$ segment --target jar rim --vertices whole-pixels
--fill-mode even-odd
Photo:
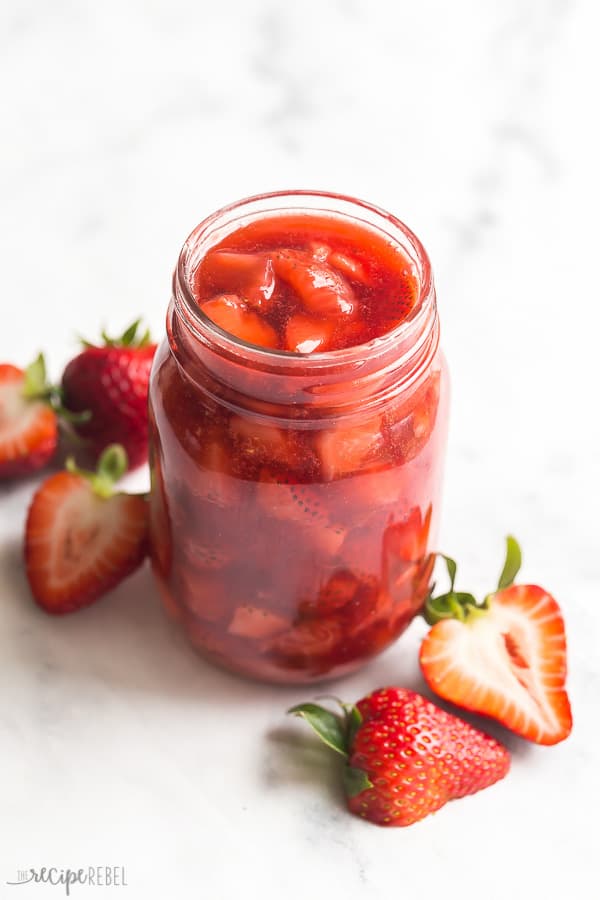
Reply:
[[[430,260],[420,240],[400,219],[375,204],[340,193],[305,189],[264,192],[225,205],[200,222],[187,237],[179,256],[173,278],[173,296],[176,309],[196,338],[205,344],[216,345],[228,356],[244,356],[245,360],[261,367],[284,367],[290,374],[296,369],[306,371],[307,366],[321,370],[350,366],[365,359],[387,355],[395,344],[405,344],[413,332],[416,339],[427,329],[426,324],[435,310],[435,294]],[[254,213],[258,219],[272,213],[308,213],[314,211],[339,217],[357,218],[359,222],[382,231],[398,243],[404,251],[410,250],[410,260],[417,266],[418,298],[408,316],[393,329],[367,342],[340,349],[307,354],[257,346],[235,336],[221,328],[201,310],[192,292],[193,257],[201,249],[206,252],[223,238],[219,235],[211,244],[209,240],[216,226],[229,220],[234,231],[241,217]],[[330,201],[348,208],[344,210],[305,205],[310,201]],[[263,203],[289,201],[281,206],[260,208]],[[369,221],[352,215],[352,210],[372,216]],[[395,234],[388,232],[384,225],[391,226]]]

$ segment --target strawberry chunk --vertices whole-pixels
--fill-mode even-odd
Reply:
[[[202,283],[209,282],[212,294],[219,291],[240,295],[252,306],[265,311],[270,305],[275,287],[275,277],[272,260],[264,254],[253,254],[222,250],[218,250],[207,254],[201,265],[197,282],[200,291]]]
[[[232,415],[229,424],[229,432],[239,455],[249,461],[278,463],[283,466],[293,466],[299,460],[299,453],[293,432],[284,430],[271,425],[263,424],[253,419]]]
[[[247,305],[239,296],[232,294],[221,294],[201,304],[199,309],[217,325],[225,331],[247,343],[266,348],[277,348],[279,343],[277,334],[273,327],[255,312],[249,309]]]
[[[255,640],[267,638],[279,633],[289,627],[290,621],[268,610],[249,605],[243,605],[236,609],[228,628],[229,633],[241,637]]]
[[[321,657],[330,654],[343,639],[343,631],[341,622],[335,617],[331,617],[304,621],[266,643],[265,648],[270,654],[294,659],[312,657]]]
[[[265,467],[260,471],[260,482],[258,486],[258,500],[268,514],[276,518],[293,522],[307,530],[306,540],[322,553],[333,555],[338,551],[345,538],[346,530],[336,519],[326,504],[321,486],[297,483],[283,472]]]
[[[321,471],[324,478],[328,481],[357,471],[368,467],[369,463],[376,463],[383,440],[381,429],[381,417],[377,416],[360,425],[349,427],[342,424],[335,428],[326,429],[318,433],[315,439],[315,447],[321,463]]]
[[[369,274],[365,266],[357,259],[353,256],[337,251],[333,251],[329,245],[316,241],[311,241],[309,244],[309,250],[314,260],[328,263],[349,279],[357,281],[364,285],[369,285],[371,281]]]
[[[308,311],[324,317],[351,317],[357,314],[358,308],[353,290],[344,278],[327,264],[315,260],[306,252],[294,250],[280,250],[273,255],[273,262],[276,274],[294,290],[299,300]]]
[[[177,598],[184,607],[196,617],[205,621],[213,623],[223,621],[230,615],[231,605],[220,573],[211,571],[203,572],[182,567],[177,574],[175,594]]]
[[[309,354],[315,352],[321,352],[330,349],[336,328],[335,322],[325,319],[320,319],[299,314],[290,317],[286,325],[285,334],[285,349],[294,352]]]
[[[58,437],[57,418],[53,410],[41,399],[28,398],[25,394],[26,382],[26,372],[10,364],[0,364],[0,479],[19,477],[40,469],[46,465],[55,453]]]
[[[25,555],[27,575],[35,601],[49,613],[64,614],[88,605],[119,583],[142,563],[147,551],[147,502],[143,496],[120,493],[107,497],[98,494],[89,479],[77,472],[68,471],[59,473],[46,480],[35,494],[28,513],[25,536]]]
[[[348,278],[355,280],[365,285],[370,284],[370,276],[365,266],[358,260],[354,257],[336,251],[331,254],[328,259],[329,264],[335,268]]]

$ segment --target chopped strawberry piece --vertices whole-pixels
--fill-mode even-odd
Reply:
[[[343,633],[342,624],[336,616],[305,621],[284,632],[267,642],[266,648],[270,654],[289,658],[308,657],[322,657],[332,652],[343,639]]]
[[[200,448],[197,458],[198,465],[193,480],[189,486],[181,486],[181,490],[186,495],[191,493],[194,500],[201,499],[225,508],[230,508],[239,502],[239,494],[237,482],[233,472],[231,456],[227,451],[222,435],[217,432],[214,436],[201,434],[201,438],[208,438],[206,444]]]
[[[353,279],[361,283],[366,285],[370,284],[370,276],[365,266],[358,260],[354,257],[336,251],[331,254],[328,259],[329,264],[335,268],[348,278]]]
[[[277,334],[270,324],[255,312],[249,309],[246,303],[235,294],[221,294],[201,304],[200,309],[218,326],[228,333],[250,344],[266,348],[277,348],[279,344]]]
[[[325,319],[320,319],[298,314],[290,317],[286,325],[285,334],[285,349],[294,352],[309,354],[315,352],[322,352],[330,349],[336,328],[335,322]]]
[[[217,250],[208,254],[202,262],[197,279],[199,294],[203,290],[202,285],[209,282],[212,294],[221,291],[228,293],[232,292],[242,297],[251,305],[263,310],[269,307],[275,287],[275,277],[271,258],[264,254],[253,254],[222,250]]]
[[[147,502],[144,496],[119,493],[107,495],[107,481],[104,477],[97,491],[94,479],[77,471],[59,472],[46,480],[35,494],[28,513],[25,536],[25,555],[27,575],[35,601],[49,613],[64,614],[88,605],[119,583],[142,563],[147,551]]]
[[[298,483],[283,472],[265,467],[260,471],[260,484],[258,485],[259,501],[268,514],[277,518],[294,522],[307,529],[306,538],[327,555],[335,554],[343,542],[346,530],[331,513],[326,504],[321,486]]]
[[[357,259],[340,251],[333,251],[330,246],[321,242],[311,241],[309,244],[309,249],[314,260],[321,262],[327,262],[345,276],[355,280],[365,285],[369,285],[371,281],[369,274],[365,266]]]
[[[26,397],[26,372],[10,364],[0,364],[0,479],[19,477],[40,469],[49,463],[56,450],[58,437],[57,418],[55,413],[44,400]]]
[[[312,258],[317,261],[322,262],[326,262],[331,254],[331,250],[330,246],[324,243],[316,241],[310,241],[308,245]]]
[[[295,462],[299,461],[299,451],[296,444],[296,436],[294,431],[280,429],[273,425],[265,425],[253,419],[232,415],[229,424],[229,432],[239,455],[249,461],[276,463],[285,466],[293,467]]]
[[[281,250],[273,254],[273,262],[276,274],[286,282],[294,290],[303,306],[310,312],[326,317],[351,317],[357,314],[358,308],[352,288],[340,274],[325,263],[318,262],[305,252],[294,250]]]
[[[381,431],[381,417],[377,416],[359,425],[349,427],[343,424],[337,427],[324,430],[318,433],[315,439],[315,447],[321,462],[322,475],[328,481],[360,470],[368,467],[369,462],[374,463],[378,462],[378,455],[383,443],[383,437]]]
[[[248,605],[237,607],[228,628],[229,633],[241,637],[251,639],[262,639],[270,637],[288,628],[290,624],[289,620],[268,610]]]
[[[212,571],[200,572],[195,570],[182,567],[178,570],[175,588],[175,595],[182,605],[197,618],[213,623],[225,620],[231,614],[231,603],[227,595],[226,588],[220,573]]]

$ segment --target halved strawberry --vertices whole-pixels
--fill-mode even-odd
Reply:
[[[273,264],[277,275],[293,289],[302,305],[310,312],[326,317],[350,317],[358,313],[358,308],[353,290],[343,277],[326,263],[317,261],[304,251],[283,249],[273,254]]]
[[[553,597],[540,587],[533,585],[511,585],[520,566],[520,549],[513,537],[507,540],[507,558],[499,583],[499,590],[488,596],[482,605],[477,605],[472,595],[454,591],[455,563],[447,559],[451,583],[450,591],[441,597],[428,599],[425,618],[434,625],[423,642],[420,653],[421,668],[430,687],[443,698],[467,709],[493,717],[518,734],[540,744],[554,744],[565,739],[571,731],[572,721],[569,700],[565,690],[566,668],[566,644],[563,620],[560,609]]]
[[[335,321],[325,319],[321,319],[299,314],[295,314],[288,319],[285,330],[285,350],[306,354],[325,351],[329,349],[332,343],[336,327]]]
[[[96,473],[83,472],[68,462],[68,470],[52,476],[43,483],[34,496],[27,517],[24,549],[27,575],[34,598],[40,607],[53,614],[62,614],[74,611],[90,604],[131,574],[143,562],[147,549],[147,501],[145,496],[113,492],[113,484],[125,472],[127,464],[125,452],[119,445],[112,445],[102,454]]]
[[[49,404],[52,389],[46,384],[44,359],[41,354],[25,371],[10,364],[0,364],[0,479],[18,477],[40,469],[47,464],[55,453],[58,439],[58,426],[56,414]]]
[[[234,294],[222,294],[200,304],[200,308],[213,322],[225,331],[247,343],[266,348],[278,348],[278,337],[276,332],[268,322],[255,312],[248,308],[247,304],[238,296]]]
[[[197,290],[202,291],[203,282],[209,282],[212,294],[218,291],[232,292],[242,297],[251,305],[263,310],[269,306],[275,289],[275,276],[271,259],[263,254],[254,254],[223,250],[217,250],[208,254],[203,261],[198,273]]]

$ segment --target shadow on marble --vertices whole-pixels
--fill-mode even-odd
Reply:
[[[269,730],[266,735],[269,750],[262,769],[262,782],[266,788],[288,788],[290,784],[302,785],[313,784],[322,792],[327,794],[327,800],[344,810],[346,806],[340,771],[341,758],[319,741],[318,737],[308,730],[308,725],[305,725],[306,731],[290,726],[282,726]]]
[[[8,677],[16,680],[42,668],[54,678],[75,683],[85,692],[86,683],[122,693],[142,692],[170,697],[178,701],[205,701],[216,705],[239,704],[256,697],[261,688],[265,695],[279,689],[251,683],[212,666],[195,653],[177,627],[169,621],[162,608],[149,566],[145,566],[97,603],[72,615],[52,617],[40,610],[32,600],[23,569],[20,542],[10,540],[0,545],[0,565],[4,574],[0,604],[6,646],[10,648],[10,659],[4,659]]]

